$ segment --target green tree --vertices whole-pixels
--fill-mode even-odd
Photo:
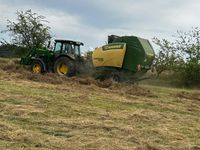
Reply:
[[[167,70],[174,70],[177,65],[178,62],[180,62],[180,57],[175,48],[173,43],[170,42],[165,39],[159,40],[158,38],[154,38],[153,41],[155,44],[159,46],[159,49],[156,55],[155,54],[154,65],[156,68],[157,74],[157,78],[163,72]]]
[[[187,85],[200,85],[200,30],[197,26],[196,28],[191,28],[193,29],[187,32],[179,31],[178,34],[176,42],[176,49],[181,53],[184,60],[184,64],[179,67],[179,71],[184,80]]]
[[[196,28],[192,28],[189,32],[178,31],[176,36],[174,37],[176,38],[174,42],[171,42],[165,39],[161,40],[154,38],[154,43],[159,46],[159,52],[156,57],[155,61],[155,65],[158,69],[159,72],[159,68],[163,68],[160,70],[172,70],[177,73],[181,75],[180,76],[187,85],[200,85],[200,30],[197,26]]]
[[[42,48],[47,41],[51,39],[50,28],[47,24],[48,23],[45,19],[45,17],[32,12],[31,10],[26,10],[28,11],[17,11],[17,18],[16,22],[15,22],[8,20],[7,26],[7,30],[3,32],[9,32],[12,38],[12,43],[17,45],[20,46],[24,47],[28,49],[36,48]]]

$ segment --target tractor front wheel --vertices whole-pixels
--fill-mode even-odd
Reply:
[[[72,60],[71,60],[66,57],[60,57],[62,58],[58,58],[55,63],[54,68],[54,72],[55,72],[60,75],[71,76],[73,76],[75,73],[75,68]]]
[[[36,74],[43,73],[44,73],[44,67],[42,63],[40,61],[36,60],[32,62],[31,67],[31,71],[34,73],[38,73]]]

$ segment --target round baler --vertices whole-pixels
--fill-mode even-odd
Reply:
[[[97,72],[95,76],[98,78],[103,79],[112,77],[113,78],[118,80],[122,80],[122,78],[131,77],[135,78],[139,78],[140,77],[150,69],[155,55],[154,52],[153,48],[148,40],[134,36],[120,36],[122,37],[112,35],[108,37],[108,44],[105,45],[99,48],[96,48],[93,52],[92,58],[94,67],[96,68]]]

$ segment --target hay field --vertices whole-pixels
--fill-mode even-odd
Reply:
[[[26,69],[17,64],[18,60],[0,59],[0,149],[45,149],[96,150],[114,150],[118,149],[127,150],[184,150],[200,150],[200,92],[198,89],[194,90],[160,87],[162,86],[140,85],[120,84],[107,81],[102,83],[96,81],[89,77],[76,77],[70,78],[64,77],[60,77],[54,74],[37,75],[33,74]]]

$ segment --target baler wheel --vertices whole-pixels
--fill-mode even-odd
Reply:
[[[120,82],[121,80],[119,76],[120,75],[114,74],[111,76],[111,79],[115,82]]]

